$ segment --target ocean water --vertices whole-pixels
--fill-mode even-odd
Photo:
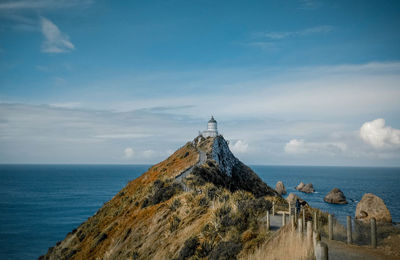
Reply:
[[[275,188],[276,182],[283,181],[287,191],[287,195],[292,192],[308,202],[312,206],[335,215],[340,222],[345,224],[347,215],[354,217],[357,203],[360,201],[364,193],[372,193],[382,198],[390,211],[394,222],[400,222],[400,168],[383,168],[361,167],[339,167],[295,166],[252,166],[251,168],[270,186]],[[324,196],[335,187],[341,189],[347,199],[348,204],[344,205],[328,204],[323,201]],[[308,194],[297,191],[295,188],[301,181],[304,183],[312,183],[316,193]]]
[[[56,242],[62,240],[68,232],[75,228],[96,212],[103,204],[110,199],[131,180],[135,179],[148,169],[150,165],[0,165],[0,259],[36,259],[41,255],[47,252],[48,247],[54,246]],[[274,187],[277,181],[283,181],[288,193],[294,192],[314,206],[334,214],[343,221],[346,215],[354,215],[356,205],[364,193],[371,192],[379,196],[384,200],[392,214],[393,221],[400,222],[400,197],[399,193],[400,177],[400,168],[325,167],[273,166],[251,166],[268,185]],[[333,187],[338,187],[344,192],[350,203],[346,205],[332,205],[323,202],[323,198]],[[316,193],[310,194],[298,193],[294,188],[300,181],[313,183]]]

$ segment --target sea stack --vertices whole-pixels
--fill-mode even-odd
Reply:
[[[300,190],[306,185],[302,182],[301,182],[295,187],[296,190]]]
[[[240,237],[250,228],[257,228],[259,216],[272,208],[272,201],[277,198],[283,200],[279,194],[260,179],[258,175],[234,156],[229,149],[227,141],[216,132],[216,123],[213,117],[204,136],[200,135],[182,147],[165,160],[153,166],[141,176],[129,183],[91,217],[67,235],[64,240],[49,249],[46,255],[40,257],[40,259],[177,259],[189,258],[194,259],[206,258],[221,259],[228,254],[233,260],[243,248],[256,249],[257,236],[244,240],[233,240],[230,234]],[[219,226],[224,226],[224,232],[217,231],[210,223],[215,223]],[[241,205],[240,210],[233,210],[231,205]],[[246,221],[235,222],[231,219],[245,219]]]
[[[324,201],[328,203],[335,204],[346,204],[348,203],[344,194],[340,189],[336,188],[334,188],[324,197]]]
[[[393,222],[392,221],[391,215],[383,200],[379,197],[371,193],[367,193],[363,195],[361,201],[357,205],[356,209],[355,218],[364,222],[369,222],[371,218],[375,218],[377,222],[389,223]]]
[[[287,202],[289,203],[289,202],[293,205],[295,205],[297,199],[298,201],[299,199],[300,204],[303,205],[308,205],[308,203],[304,200],[300,198],[300,197],[293,193],[290,193],[286,199]]]
[[[276,184],[275,190],[281,195],[283,195],[287,194],[287,192],[284,185],[282,181],[278,181]]]
[[[301,183],[296,187],[296,190],[306,193],[311,193],[315,192],[314,188],[312,183],[304,184],[303,182],[299,182]]]

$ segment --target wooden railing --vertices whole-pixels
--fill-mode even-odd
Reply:
[[[307,208],[302,207],[298,215],[297,210],[290,202],[286,210],[282,210],[282,206],[273,203],[271,213],[273,216],[277,214],[282,216],[282,226],[286,225],[286,217],[288,214],[292,229],[297,231],[303,238],[313,242],[315,258],[318,260],[328,260],[328,245],[321,241],[321,229],[327,226],[322,227],[321,221],[319,221],[317,211],[308,212],[308,219],[312,218],[306,222],[306,212]],[[369,231],[370,233],[370,245],[373,249],[377,247],[377,227],[375,218],[371,218]],[[353,243],[353,237],[352,220],[351,216],[347,216],[346,221],[346,241],[349,245]],[[335,237],[334,232],[334,219],[332,215],[328,213],[327,234],[327,240],[334,240]],[[267,215],[267,229],[270,229],[270,214],[268,210]],[[310,213],[312,213],[312,217],[310,217]],[[338,230],[338,232],[342,232],[342,230]],[[281,210],[277,210],[279,207]]]

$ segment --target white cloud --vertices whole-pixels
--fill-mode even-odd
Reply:
[[[332,155],[340,153],[345,151],[347,148],[346,144],[337,142],[338,143],[332,142],[306,142],[303,140],[292,139],[287,143],[286,144],[284,148],[285,152],[289,154],[306,154],[321,153],[328,154]]]
[[[124,158],[129,158],[133,157],[135,153],[134,154],[134,150],[130,147],[128,147],[124,149]]]
[[[61,32],[57,26],[51,21],[47,18],[41,17],[41,30],[45,38],[45,40],[42,45],[42,50],[43,52],[52,53],[58,53],[67,52],[75,49],[75,46],[70,42],[69,37],[69,36]]]
[[[238,140],[235,142],[230,142],[229,146],[232,152],[235,153],[247,153],[248,151],[248,143],[246,141],[242,140]]]
[[[400,130],[385,125],[385,121],[382,117],[369,122],[364,123],[360,129],[360,137],[367,143],[378,149],[397,147],[400,147]]]
[[[91,0],[34,0],[36,1],[30,0],[21,0],[17,1],[9,0],[10,1],[5,1],[1,3],[0,4],[0,10],[9,10],[44,9],[48,9],[65,8],[79,6],[84,6],[93,3],[93,1]]]
[[[333,26],[327,25],[324,25],[320,26],[312,27],[296,31],[289,31],[273,32],[269,32],[262,34],[262,36],[273,40],[277,40],[286,38],[291,37],[306,36],[314,34],[318,34],[327,33],[331,32],[334,28]]]

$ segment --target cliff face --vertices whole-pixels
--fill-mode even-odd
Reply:
[[[248,167],[239,161],[230,151],[227,143],[222,136],[212,138],[198,137],[181,148],[164,161],[151,167],[146,173],[131,182],[85,222],[68,234],[65,239],[49,249],[42,259],[171,259],[202,258],[217,259],[226,255],[234,257],[241,252],[251,249],[268,237],[268,233],[260,230],[259,220],[271,206],[271,200],[283,200],[273,189],[268,186]]]

